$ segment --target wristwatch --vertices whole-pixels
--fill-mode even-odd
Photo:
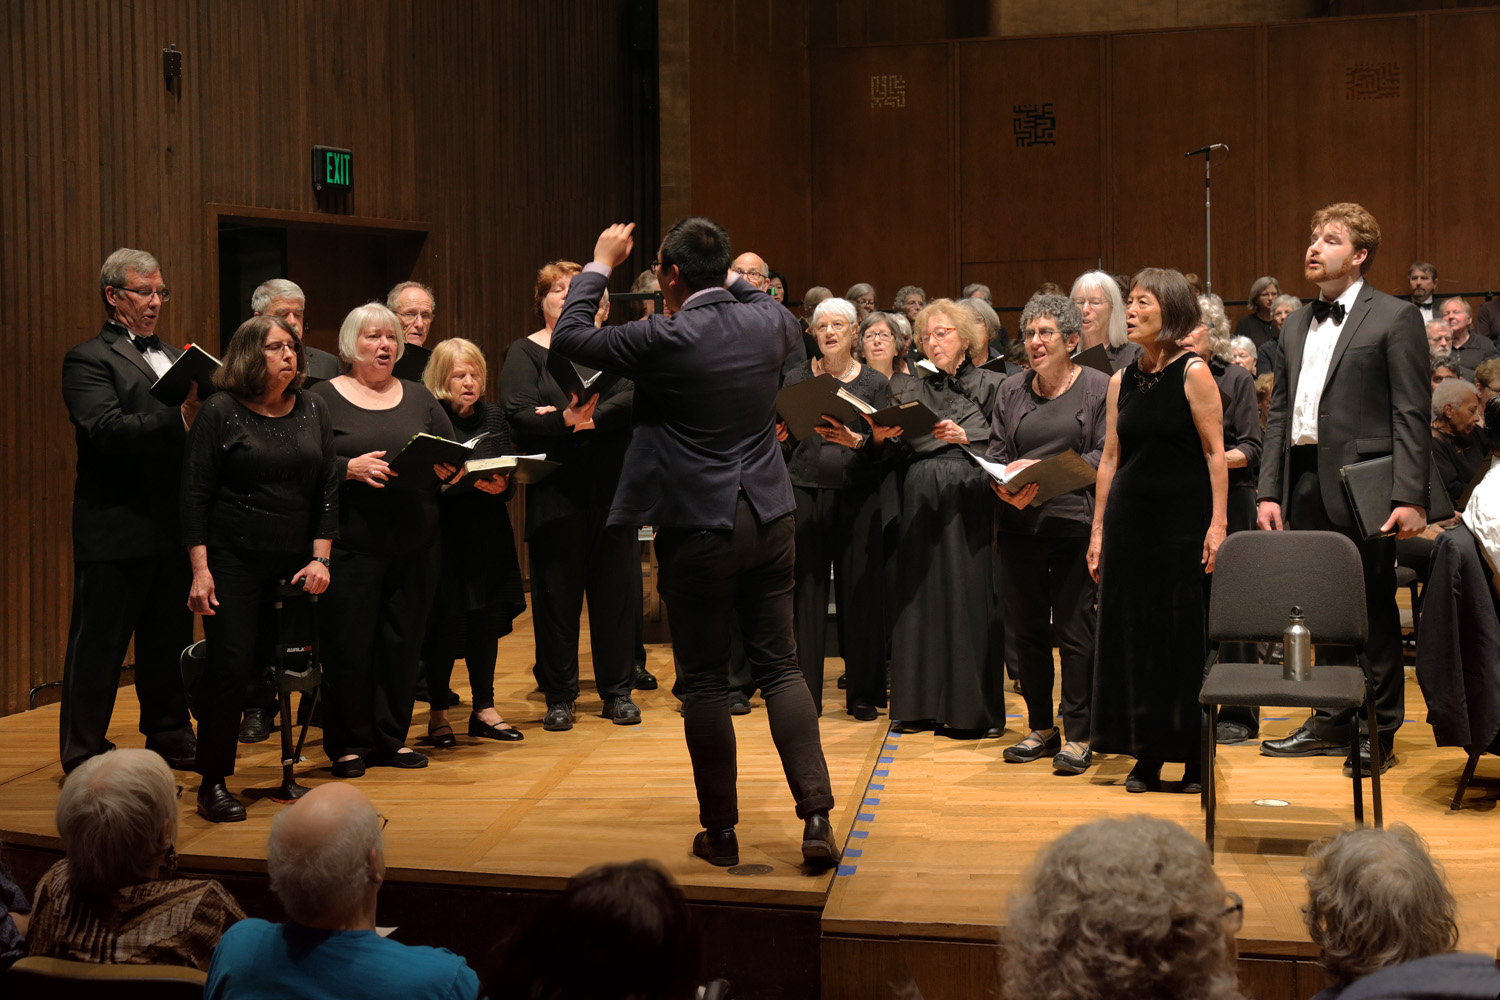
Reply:
[[[328,557],[314,556],[313,561],[319,562],[327,568],[331,568],[331,562]]]

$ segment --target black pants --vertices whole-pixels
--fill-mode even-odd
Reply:
[[[878,495],[863,489],[818,489],[794,487],[796,502],[796,542],[794,621],[798,658],[817,712],[821,715],[830,564],[833,569],[839,645],[847,676],[846,709],[860,701],[885,706],[885,651],[883,569]]]
[[[1023,697],[1027,705],[1029,729],[1043,731],[1054,727],[1052,643],[1054,634],[1059,651],[1061,671],[1060,713],[1066,739],[1086,744],[1090,737],[1096,619],[1096,587],[1087,569],[1088,537],[1021,534],[1001,531],[999,535],[1006,633],[1015,643]]]
[[[640,586],[631,576],[639,576],[639,559],[634,529],[621,526],[591,525],[591,518],[580,516],[565,518],[534,530],[529,540],[533,621],[536,651],[536,676],[548,703],[576,701],[579,694],[579,646],[580,622],[585,594],[587,598],[595,683],[602,699],[630,695],[636,640],[635,609],[629,588]]]
[[[440,621],[435,615],[429,626],[429,635],[422,654],[430,705],[436,710],[442,710],[447,704],[447,695],[455,662],[453,637],[439,633],[454,625],[463,629],[463,654],[470,682],[472,711],[477,714],[480,710],[494,707],[494,681],[498,642],[487,612],[480,610],[445,614]]]
[[[250,698],[271,690],[264,682],[268,644],[262,628],[270,624],[266,610],[279,581],[288,580],[309,561],[305,553],[269,553],[210,547],[207,559],[219,603],[213,615],[203,617],[208,659],[195,693],[199,724],[196,770],[206,778],[224,778],[234,773],[239,721]]]
[[[420,651],[437,581],[439,550],[435,544],[410,553],[384,554],[349,550],[335,542],[331,585],[324,598],[324,747],[331,761],[352,753],[379,763],[388,760],[405,745],[412,715]]]
[[[1334,526],[1324,506],[1319,487],[1315,445],[1293,447],[1291,455],[1291,487],[1285,521],[1290,529],[1337,531],[1352,537],[1361,552],[1368,619],[1368,636],[1361,664],[1374,690],[1379,735],[1390,740],[1404,720],[1404,674],[1400,638],[1399,612],[1395,595],[1395,545],[1392,537],[1363,541],[1351,529]],[[1319,709],[1303,725],[1319,739],[1347,742],[1354,725],[1365,727],[1363,711],[1348,709],[1333,714]],[[1347,648],[1316,645],[1316,662],[1349,662]]]
[[[737,502],[734,527],[726,531],[663,528],[657,536],[657,551],[678,666],[683,675],[685,736],[693,766],[702,826],[709,831],[731,827],[738,822],[736,782],[737,768],[735,735],[728,707],[729,622],[738,617],[752,680],[763,692],[772,735],[800,818],[832,809],[833,798],[813,704],[798,666],[793,630],[794,522],[788,515],[761,526],[742,495]]]
[[[61,761],[67,770],[110,748],[106,733],[111,719],[124,659],[133,634],[135,641],[135,683],[139,706],[139,729],[145,736],[192,737],[191,723],[180,670],[180,654],[192,641],[192,616],[185,605],[192,578],[185,554],[132,560],[75,563],[73,595],[64,670],[60,720]]]

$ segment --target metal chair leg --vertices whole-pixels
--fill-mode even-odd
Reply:
[[[1382,792],[1381,787],[1381,773],[1383,766],[1383,748],[1377,726],[1376,706],[1373,698],[1367,698],[1367,723],[1371,746],[1372,788],[1374,823],[1377,829],[1383,828]]]
[[[1466,749],[1469,755],[1465,769],[1458,784],[1450,809],[1456,811],[1461,808],[1463,796],[1475,772],[1481,753],[1471,747]]]
[[[1205,818],[1205,839],[1212,859],[1215,849],[1216,792],[1215,783],[1215,770],[1217,705],[1209,703],[1205,717],[1201,753],[1201,805]]]

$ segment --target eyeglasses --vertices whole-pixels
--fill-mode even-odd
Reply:
[[[754,269],[736,268],[732,268],[733,272],[747,278],[753,277],[766,278],[767,276],[766,272]]]
[[[1059,335],[1057,331],[1043,328],[1026,330],[1023,336],[1023,341],[1034,339],[1044,342],[1050,341]]]
[[[410,311],[397,312],[397,316],[404,321],[410,321],[421,318],[430,322],[434,318],[434,313],[430,311]]]
[[[1244,913],[1244,904],[1242,898],[1236,893],[1232,891],[1226,891],[1226,906],[1219,912],[1219,917],[1225,921],[1233,932],[1238,932],[1243,925]]]
[[[866,331],[862,336],[862,340],[866,342],[885,341],[894,342],[895,338],[893,334],[888,330],[884,329]]]
[[[142,288],[131,288],[123,286],[110,286],[119,291],[128,292],[149,301],[151,297],[156,296],[164,303],[171,299],[171,290],[164,288],[160,289]]]
[[[297,355],[302,354],[302,345],[294,340],[289,342],[283,342],[267,343],[262,346],[263,352],[268,355],[276,355],[288,350]]]
[[[827,330],[835,332],[844,332],[850,330],[850,325],[847,321],[841,320],[825,320],[814,326],[814,330],[820,332]]]
[[[377,812],[377,817],[381,822],[380,829],[383,831],[386,827],[389,821],[388,817],[383,814]]]

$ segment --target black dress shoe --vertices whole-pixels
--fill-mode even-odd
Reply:
[[[223,779],[211,780],[205,779],[200,787],[197,797],[197,812],[206,819],[215,823],[237,822],[246,820],[245,807],[228,791]]]
[[[858,700],[854,705],[850,712],[855,719],[861,721],[875,721],[878,717],[878,711],[875,706],[865,700]]]
[[[1255,735],[1249,728],[1240,723],[1219,721],[1216,725],[1215,732],[1215,740],[1218,745],[1234,745],[1248,741]]]
[[[1359,741],[1359,749],[1361,773],[1361,777],[1370,777],[1372,772],[1371,744],[1368,736],[1362,736]],[[1384,774],[1390,767],[1399,762],[1393,751],[1393,743],[1382,739],[1380,744],[1382,757],[1380,773]],[[1344,776],[1352,777],[1354,772],[1352,757],[1346,756],[1343,769]]]
[[[739,854],[737,838],[733,827],[714,832],[706,831],[698,832],[693,841],[693,854],[715,866],[730,867],[739,864]]]
[[[1347,755],[1348,743],[1321,739],[1304,727],[1298,726],[1285,738],[1260,742],[1260,751],[1262,755],[1276,757],[1339,756]]]
[[[146,748],[160,755],[172,769],[191,771],[196,767],[196,738],[190,736],[173,738],[151,736],[146,739]]]
[[[266,709],[250,708],[245,710],[238,732],[238,742],[245,744],[252,744],[266,740],[270,734],[270,714]]]
[[[570,702],[554,702],[548,704],[548,709],[542,720],[543,729],[549,731],[564,731],[569,730],[573,727],[574,717],[574,704]]]
[[[845,673],[839,676],[836,682],[836,686],[838,690],[847,690],[847,674]]]
[[[430,729],[428,735],[430,745],[438,749],[456,749],[457,743],[452,725],[443,724],[434,730]]]
[[[740,691],[731,691],[728,697],[729,713],[734,716],[741,716],[749,714],[752,708],[749,698],[746,694]]]
[[[501,728],[487,724],[477,716],[471,715],[468,724],[468,736],[503,741],[519,741],[524,739],[523,733],[513,727]]]
[[[617,725],[635,725],[641,723],[641,713],[639,707],[634,704],[629,694],[617,697],[604,699],[602,715]]]
[[[835,841],[832,828],[827,816],[822,813],[814,813],[805,820],[802,848],[804,863],[810,868],[823,869],[837,865],[841,858],[841,853]]]
[[[1062,748],[1061,731],[1055,728],[1050,736],[1042,738],[1035,730],[1028,734],[1026,738],[1005,750],[1002,755],[1004,761],[1012,763],[1027,763],[1035,761],[1045,756],[1055,756]]]
[[[642,665],[635,665],[632,674],[632,687],[637,690],[656,690],[659,685],[657,678]]]
[[[366,773],[365,761],[357,756],[348,760],[340,760],[332,762],[332,773],[334,777],[343,779],[360,777]]]
[[[429,762],[425,755],[408,749],[407,752],[398,752],[391,755],[382,765],[400,769],[414,769],[427,767]]]

